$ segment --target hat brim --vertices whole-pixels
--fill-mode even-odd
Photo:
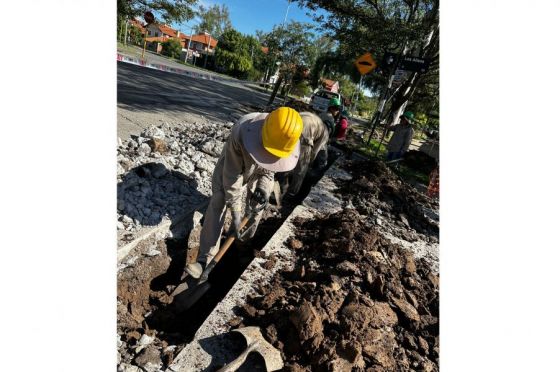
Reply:
[[[262,141],[262,128],[264,124],[264,120],[258,120],[260,121],[248,122],[242,126],[242,139],[244,147],[256,163],[265,169],[276,172],[286,172],[294,169],[299,159],[300,151],[300,142],[298,141],[294,149],[288,157],[282,158],[276,156],[267,151],[264,147]]]

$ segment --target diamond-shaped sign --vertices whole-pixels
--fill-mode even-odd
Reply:
[[[355,62],[355,65],[360,73],[362,75],[366,74],[376,68],[377,66],[376,62],[373,59],[371,53],[366,53],[358,58]]]

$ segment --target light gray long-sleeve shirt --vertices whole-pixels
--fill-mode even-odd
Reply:
[[[394,126],[390,127],[389,126],[389,130],[393,130],[394,132],[387,146],[387,152],[401,152],[403,153],[407,151],[411,143],[413,137],[414,131],[411,125],[406,125],[400,123]]]
[[[313,162],[321,149],[325,149],[329,139],[329,132],[327,127],[319,116],[310,112],[301,112],[300,115],[302,118],[304,124],[302,133],[300,139],[301,146],[308,146],[312,148],[310,158],[310,162]]]
[[[220,158],[218,164],[223,163],[222,179],[225,196],[226,205],[233,210],[242,211],[242,204],[241,200],[243,192],[243,187],[256,179],[256,187],[264,190],[268,198],[273,187],[274,179],[274,172],[265,169],[258,165],[244,147],[242,137],[243,132],[240,128],[244,125],[254,125],[253,122],[260,120],[264,121],[268,113],[253,113],[242,116],[232,128],[231,134],[225,144]]]

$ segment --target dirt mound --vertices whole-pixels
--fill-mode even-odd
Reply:
[[[269,285],[259,288],[260,294],[248,299],[248,303],[239,309],[244,325],[258,325],[271,343],[282,351],[289,371],[339,371],[366,370],[370,371],[409,370],[437,371],[439,355],[439,316],[438,277],[432,273],[424,260],[415,260],[411,253],[390,242],[379,234],[367,218],[354,209],[346,209],[325,219],[302,223],[297,237],[290,241],[289,245],[297,248],[297,260],[294,270],[278,273]]]
[[[360,213],[370,219],[374,219],[381,215],[386,216],[392,224],[403,227],[403,230],[412,230],[416,233],[437,239],[439,235],[439,225],[437,221],[438,217],[430,212],[437,210],[439,206],[437,202],[420,193],[408,183],[403,181],[382,162],[370,160],[366,161],[350,161],[344,166],[353,176],[352,182],[341,183],[338,192],[342,198],[352,203]],[[399,234],[404,235],[405,240],[411,240],[411,232],[402,230]]]
[[[428,155],[420,151],[415,150],[411,150],[406,152],[404,156],[403,164],[408,167],[412,169],[416,170],[425,174],[429,174],[436,166],[436,160]]]

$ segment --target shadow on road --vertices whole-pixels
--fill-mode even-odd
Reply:
[[[243,114],[247,112],[247,106],[253,109],[257,107],[264,107],[268,101],[269,95],[240,85],[236,83],[222,82],[188,77],[120,62],[117,62],[117,103],[122,107],[135,111],[158,112],[166,112],[170,111],[185,112],[203,115],[212,120],[229,120],[232,114]]]

